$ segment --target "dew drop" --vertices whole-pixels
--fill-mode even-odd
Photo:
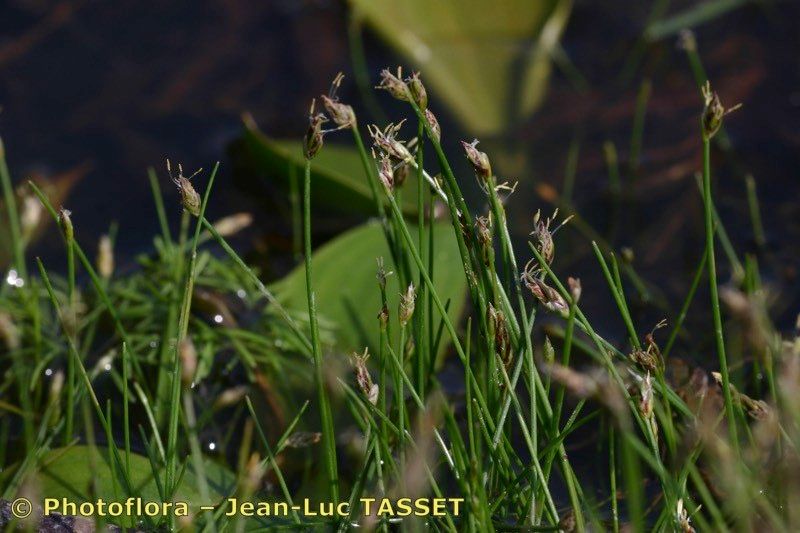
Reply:
[[[14,287],[20,288],[24,286],[24,281],[18,274],[16,270],[10,269],[7,274],[6,281],[8,284]]]

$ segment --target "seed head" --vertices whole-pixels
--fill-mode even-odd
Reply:
[[[767,419],[771,414],[771,408],[767,403],[762,400],[758,400],[738,391],[733,385],[729,383],[734,401],[741,405],[746,413],[754,419],[759,420]],[[718,372],[712,372],[712,376],[721,388],[723,385],[722,375]]]
[[[27,241],[39,225],[42,213],[44,208],[39,200],[33,195],[29,194],[25,194],[22,198],[20,221],[22,233]]]
[[[115,264],[111,239],[108,235],[102,235],[99,240],[98,245],[98,252],[96,260],[98,271],[102,278],[109,279],[112,275],[114,270]]]
[[[618,385],[610,379],[607,372],[599,369],[595,369],[588,372],[579,372],[569,367],[555,363],[543,365],[542,371],[556,383],[560,384],[571,394],[581,399],[594,399],[603,405],[615,416],[618,423],[624,426],[629,424],[628,405]]]
[[[415,308],[415,302],[416,294],[414,284],[410,283],[405,293],[401,295],[399,313],[399,319],[401,326],[405,326],[413,315]]]
[[[679,32],[677,47],[682,50],[691,52],[697,50],[697,45],[695,35],[693,31],[689,29],[684,29]]]
[[[387,193],[391,194],[394,189],[395,182],[394,181],[394,172],[390,158],[384,154],[380,159],[378,176]]]
[[[215,400],[213,405],[215,409],[221,409],[238,404],[248,394],[249,389],[246,385],[241,385],[226,389]]]
[[[689,516],[686,509],[684,507],[682,499],[678,499],[676,506],[676,519],[678,526],[678,531],[681,533],[695,533],[695,528],[691,524]]]
[[[530,234],[533,238],[537,250],[541,254],[548,264],[552,263],[554,256],[554,244],[553,235],[570,220],[572,216],[566,218],[554,229],[550,229],[552,223],[556,220],[558,213],[557,208],[550,217],[543,219],[538,209],[533,219],[534,229]]]
[[[477,217],[475,222],[477,238],[484,257],[483,256],[485,262],[489,262],[493,238],[492,233],[492,222],[491,217],[487,216]]]
[[[706,81],[706,83],[702,88],[705,105],[701,118],[702,127],[704,138],[711,139],[718,131],[722,125],[723,119],[725,116],[741,107],[741,103],[727,109],[721,104],[718,94],[711,89],[710,81]]]
[[[558,524],[558,529],[566,533],[574,533],[577,529],[577,520],[574,511],[570,508],[562,517]]]
[[[384,265],[384,261],[383,257],[378,257],[377,262],[378,268],[376,274],[376,279],[378,280],[381,290],[385,290],[386,285],[386,281],[389,276],[393,274],[392,270],[387,272]]]
[[[629,356],[630,359],[644,370],[648,372],[652,372],[654,373],[658,371],[660,364],[659,358],[650,350],[634,349]]]
[[[186,337],[181,340],[178,346],[178,353],[181,366],[181,379],[184,386],[188,388],[192,385],[196,374],[198,363],[197,353],[194,345],[190,337]]]
[[[550,231],[550,223],[553,218],[548,218],[544,220],[541,219],[539,210],[533,218],[533,224],[534,228],[530,235],[533,236],[537,248],[546,262],[551,265],[555,256],[555,244],[553,241],[553,235]]]
[[[412,155],[408,148],[401,141],[397,139],[397,135],[402,126],[404,121],[394,124],[390,124],[382,131],[375,125],[368,127],[369,132],[373,139],[374,146],[381,152],[397,160],[406,161],[411,159]]]
[[[354,353],[351,359],[351,361],[355,369],[357,384],[362,392],[373,405],[377,404],[379,389],[378,385],[373,382],[365,361],[370,357],[366,347],[363,354]]]
[[[599,389],[599,385],[595,377],[589,374],[578,372],[569,367],[561,365],[557,363],[553,363],[543,367],[543,371],[553,379],[553,381],[565,387],[570,394],[582,399],[587,399],[596,395]]]
[[[640,390],[641,395],[639,405],[639,410],[644,418],[650,418],[653,414],[653,387],[651,374],[648,372],[641,385]]]
[[[74,240],[74,230],[73,225],[71,219],[71,211],[61,207],[59,213],[58,220],[66,241],[70,243]]]
[[[437,118],[430,110],[426,108],[425,111],[425,116],[428,123],[429,124],[433,139],[438,143],[442,142],[441,141],[441,128]]]
[[[295,431],[286,439],[285,444],[287,447],[294,448],[301,448],[308,447],[319,442],[321,439],[322,434],[318,432],[313,432]]]
[[[253,221],[253,216],[249,213],[243,212],[227,216],[215,222],[214,227],[219,234],[224,237],[227,237],[235,234],[251,225]]]
[[[479,141],[477,139],[469,143],[462,141],[462,145],[465,151],[466,157],[470,162],[478,178],[483,181],[488,181],[492,175],[491,165],[488,156],[483,152],[479,151],[476,147]]]
[[[323,113],[315,113],[315,100],[312,100],[309,112],[309,124],[304,141],[304,154],[307,160],[313,159],[322,147],[324,143],[323,138],[325,132],[322,127],[324,123],[328,120]]]
[[[407,86],[413,100],[421,110],[427,109],[428,99],[426,90],[421,80],[418,72],[414,72],[411,76],[406,79]]]
[[[389,319],[389,312],[388,308],[384,305],[379,312],[377,316],[378,318],[381,331],[386,331]]]
[[[568,305],[562,296],[554,289],[548,285],[541,279],[538,271],[529,267],[531,263],[522,274],[522,281],[531,292],[547,309],[562,314],[566,314],[568,310]]]
[[[258,453],[253,453],[250,457],[245,468],[245,474],[242,479],[240,489],[243,494],[247,495],[251,495],[261,487],[263,479],[267,472],[266,464],[262,461]]]
[[[10,314],[4,312],[0,312],[0,337],[4,342],[8,350],[11,351],[19,348],[21,343],[20,338],[20,333]]]
[[[664,327],[667,325],[666,320],[660,320],[654,327],[644,338],[645,349],[635,349],[629,356],[632,361],[640,366],[644,370],[648,372],[654,373],[663,368],[663,362],[660,350],[655,340],[655,331]]]
[[[339,129],[344,129],[352,127],[356,121],[355,114],[351,106],[341,103],[336,95],[339,87],[344,77],[343,73],[339,73],[333,80],[329,94],[321,96],[322,101],[325,108],[332,121],[337,125]]]
[[[53,374],[53,375],[49,391],[49,400],[51,404],[56,404],[60,398],[64,383],[65,379],[64,373],[60,370]]]
[[[582,292],[582,288],[581,283],[579,278],[568,277],[567,281],[569,288],[573,304],[577,304],[580,299]]]
[[[402,78],[402,68],[398,66],[396,75],[387,69],[383,69],[380,74],[381,78],[380,83],[376,88],[386,90],[390,95],[399,100],[404,101],[411,101],[412,96],[409,88]]]
[[[543,347],[543,355],[545,363],[552,363],[555,358],[555,351],[553,346],[548,336],[545,335]]]
[[[503,312],[498,310],[490,303],[487,313],[489,322],[492,326],[494,331],[495,352],[500,355],[501,359],[507,368],[512,362],[512,349],[507,320]]]
[[[167,159],[166,165],[169,176],[180,192],[182,206],[186,211],[195,216],[199,216],[201,205],[201,198],[192,185],[190,180],[203,170],[199,169],[190,176],[188,178],[184,176],[182,165],[178,163],[177,170],[177,176],[173,175],[170,161]]]

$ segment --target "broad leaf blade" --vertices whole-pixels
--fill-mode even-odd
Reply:
[[[108,448],[78,445],[70,447],[52,450],[43,457],[40,468],[36,475],[41,494],[53,498],[66,498],[71,501],[93,501],[91,494],[92,486],[96,487],[98,495],[102,495],[107,499],[114,495],[114,471],[110,468]],[[204,502],[201,497],[197,488],[197,478],[190,461],[181,483],[176,492],[174,501],[186,501],[195,512],[196,506],[216,503],[232,492],[235,484],[235,475],[228,470],[208,460],[205,465],[206,474],[212,498],[212,502]],[[161,502],[149,460],[142,455],[130,454],[130,472],[134,489],[144,501]],[[120,493],[116,499],[122,501],[125,495]],[[158,476],[163,480],[163,470]],[[122,490],[117,482],[118,491]]]
[[[391,257],[380,223],[371,222],[344,233],[318,250],[313,255],[313,282],[317,305],[321,317],[333,323],[335,328],[336,348],[344,352],[361,351],[367,346],[373,354],[378,351],[379,327],[377,316],[381,306],[380,294],[375,275],[377,270],[376,258],[383,257],[388,271],[391,267]],[[452,226],[446,223],[436,223],[434,227],[435,256],[434,261],[434,283],[443,301],[451,300],[449,315],[456,322],[463,311],[466,294],[466,283]],[[274,286],[276,296],[288,309],[307,313],[305,273],[302,264]],[[393,331],[397,332],[396,320],[401,288],[394,274],[386,281]],[[417,236],[417,227],[410,226],[411,235]],[[418,273],[414,268],[414,284],[418,283]],[[435,324],[439,323],[438,315]]]
[[[391,0],[351,0],[351,5],[384,39],[420,69],[431,93],[445,101],[469,130],[476,134],[495,134],[530,114],[542,100],[550,73],[550,54],[565,26],[571,7],[571,0],[510,0],[502,3],[489,0],[409,0],[402,2]]]

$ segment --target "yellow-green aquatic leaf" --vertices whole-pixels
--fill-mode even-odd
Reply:
[[[381,298],[376,278],[377,258],[384,258],[386,270],[393,270],[391,256],[380,222],[371,222],[346,232],[317,250],[313,255],[313,285],[320,317],[334,324],[337,349],[344,352],[361,351],[367,346],[373,354],[377,352],[379,340],[379,326],[377,315],[381,308]],[[434,228],[434,283],[443,302],[451,300],[449,315],[455,322],[463,311],[466,295],[466,282],[452,226],[448,223],[435,223]],[[305,268],[301,265],[274,286],[276,296],[289,309],[307,313]],[[396,273],[387,280],[387,292],[393,331],[398,332],[397,319],[400,291],[406,288],[400,287]],[[418,270],[412,269],[415,287],[419,279]],[[416,237],[416,226],[409,226],[411,234]],[[434,310],[436,318],[434,322],[438,328],[439,316]],[[442,343],[449,341],[445,332]]]
[[[470,132],[482,135],[499,133],[512,123],[525,118],[539,105],[544,94],[551,69],[550,54],[562,33],[571,9],[572,0],[350,0],[353,9],[385,40],[421,71],[429,93],[447,103]]]
[[[124,501],[126,496],[122,491],[122,485],[110,466],[108,449],[103,447],[92,448],[83,444],[70,447],[52,450],[42,458],[39,469],[35,476],[41,497],[64,498],[74,502],[93,501],[91,490],[96,489],[96,494],[109,501]],[[210,460],[206,460],[204,466],[212,501],[204,502],[197,487],[197,477],[190,460],[173,500],[187,502],[192,511],[197,511],[197,506],[218,503],[225,496],[232,493],[235,483],[235,474]],[[149,459],[137,454],[130,454],[130,475],[134,490],[144,502],[161,502]],[[164,474],[163,470],[158,474],[162,483]],[[125,462],[125,453],[121,449],[120,454]]]

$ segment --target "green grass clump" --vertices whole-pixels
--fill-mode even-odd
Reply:
[[[304,147],[301,230],[306,307],[289,309],[231,247],[205,214],[218,166],[212,170],[202,197],[179,166],[176,178],[184,210],[177,236],[168,225],[156,176],[150,174],[162,231],[135,272],[115,274],[110,262],[112,235],[103,245],[96,265],[77,240],[69,213],[58,214],[38,187],[30,186],[64,234],[67,279],[53,275],[38,258],[34,277],[19,225],[11,181],[3,158],[0,171],[14,249],[12,265],[24,286],[2,285],[0,306],[3,347],[2,489],[5,499],[37,489],[41,496],[67,490],[83,499],[141,496],[163,501],[190,499],[192,516],[120,519],[121,525],[219,530],[272,527],[349,529],[357,524],[387,530],[645,531],[750,530],[766,523],[770,530],[794,530],[798,525],[800,442],[800,339],[782,339],[767,318],[757,264],[748,258],[741,278],[724,287],[718,283],[715,248],[724,230],[713,206],[710,143],[727,112],[708,88],[698,141],[703,147],[702,197],[707,241],[688,294],[660,349],[662,321],[651,329],[634,322],[623,272],[639,293],[643,285],[628,262],[621,263],[606,243],[592,243],[607,288],[588,287],[557,272],[557,230],[569,221],[535,215],[528,248],[514,248],[505,207],[516,198],[475,142],[462,144],[484,196],[478,205],[469,205],[441,141],[442,133],[418,73],[407,78],[386,70],[379,86],[407,105],[416,138],[400,140],[402,123],[369,127],[374,149],[367,151],[354,110],[334,97],[341,78],[322,102],[326,112],[312,110]],[[315,158],[335,130],[351,130],[388,250],[388,257],[364,256],[365,263],[380,260],[374,288],[382,306],[354,311],[368,315],[379,340],[371,352],[341,353],[336,344],[337,317],[320,316],[315,283],[311,204]],[[704,361],[717,372],[677,370],[670,356],[703,277],[708,279],[717,358]],[[721,302],[750,321],[748,345],[769,385],[760,395],[728,366]],[[349,502],[345,516],[309,516],[294,510],[281,517],[226,516],[224,499],[275,501]],[[448,497],[462,503],[434,517],[364,516],[361,498]],[[586,291],[606,291],[628,338],[623,344],[600,336],[581,300]],[[437,270],[434,228],[438,211],[451,226],[459,263],[455,273]],[[463,275],[469,304],[465,317],[453,318],[440,280]],[[94,476],[70,485],[68,469],[58,458],[79,454]],[[637,167],[649,82],[640,94],[630,167]],[[417,180],[415,215],[403,208],[403,180]],[[573,445],[589,434],[593,447],[591,465],[576,458]],[[544,315],[550,315],[550,338],[532,334]],[[442,365],[457,369],[457,383],[443,383]],[[349,272],[333,272],[347,285]]]

